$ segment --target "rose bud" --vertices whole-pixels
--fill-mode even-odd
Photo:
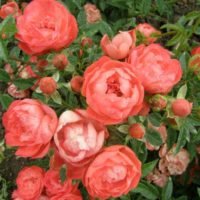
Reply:
[[[92,39],[88,37],[84,38],[83,38],[81,42],[81,46],[84,47],[86,46],[91,47],[93,43]]]
[[[101,149],[104,143],[105,138],[107,134],[107,130],[103,125],[88,117],[88,113],[84,110],[76,110],[72,111],[66,111],[61,115],[59,119],[59,123],[56,134],[54,136],[54,141],[59,154],[61,158],[71,165],[78,167],[83,166],[90,162],[90,161]]]
[[[61,54],[56,55],[53,59],[53,63],[54,67],[55,67],[60,70],[64,70],[65,68],[68,64],[68,60],[66,56],[67,55]]]
[[[192,56],[193,56],[189,63],[189,68],[191,68],[193,70],[194,74],[198,75],[200,71],[200,45],[199,47],[193,48],[191,52]]]
[[[7,38],[7,35],[4,33],[2,33],[1,37],[3,40]]]
[[[128,62],[132,65],[132,69],[135,74],[140,80],[144,86],[144,90],[150,94],[159,94],[157,93],[165,94],[171,91],[174,86],[179,82],[182,76],[182,70],[180,62],[176,59],[171,59],[171,54],[168,50],[157,44],[151,44],[148,46],[146,46],[142,44],[132,49],[132,50],[129,55]]]
[[[17,3],[13,1],[11,2],[9,2],[3,5],[0,10],[0,17],[4,19],[9,15],[13,15],[13,17],[16,17],[20,15],[21,13],[21,11],[20,11]]]
[[[70,82],[71,88],[74,92],[80,93],[81,91],[81,90],[83,83],[83,77],[79,76],[74,76],[71,80]]]
[[[139,123],[134,123],[136,124],[132,124],[129,129],[129,132],[130,136],[136,139],[142,139],[145,133],[145,129],[143,125]]]
[[[185,99],[175,99],[177,100],[173,101],[172,106],[172,110],[174,114],[175,115],[180,117],[184,117],[188,116],[191,112],[192,108],[192,103],[191,103]]]
[[[114,59],[118,59],[117,60],[126,58],[128,56],[130,48],[131,48],[134,42],[132,39],[131,35],[127,32],[121,32],[115,36],[111,41],[108,36],[109,35],[104,35],[102,39],[101,40],[101,47],[105,54]]]
[[[43,77],[45,78],[41,78],[39,83],[39,87],[41,91],[45,94],[49,95],[53,94],[56,90],[57,88],[57,84],[53,78],[51,77]]]
[[[2,119],[5,130],[5,136],[6,144],[13,147],[16,146],[18,148],[15,154],[22,157],[40,158],[44,157],[47,153],[50,147],[50,142],[52,138],[56,131],[58,120],[55,112],[51,108],[44,104],[36,100],[32,99],[25,99],[23,100],[16,100],[11,103],[8,109],[4,114]]]
[[[149,24],[147,23],[142,23],[144,24],[139,24],[139,25],[135,27],[135,31],[136,30],[143,34],[143,35],[147,41],[148,43],[152,43],[156,41],[157,39],[158,38],[151,36],[154,34],[158,34],[156,35],[160,34],[160,31],[157,30]]]
[[[19,99],[24,98],[29,96],[30,92],[29,90],[20,90],[13,84],[11,84],[7,89],[8,94],[9,94],[13,97]]]
[[[48,61],[46,60],[38,60],[37,63],[37,67],[40,72],[42,72],[48,64]]]
[[[84,176],[83,183],[87,190],[90,195],[97,198],[102,199],[108,199],[112,197],[114,198],[119,197],[128,193],[133,189],[137,187],[141,177],[141,163],[135,154],[131,149],[126,146],[120,145],[114,145],[105,148],[100,152],[90,164]]]
[[[17,188],[13,193],[12,196],[13,199],[20,200],[34,200],[38,199],[41,195],[43,189],[43,185],[44,171],[42,168],[36,166],[32,166],[30,167],[26,167],[21,170],[18,175],[16,180]]]
[[[138,114],[138,115],[143,116],[147,116],[148,115],[150,111],[150,107],[148,103],[145,101],[144,101],[142,105],[142,107]]]
[[[77,23],[75,18],[67,9],[63,4],[58,1],[52,0],[34,0],[29,3],[25,8],[23,14],[17,18],[17,22],[16,24],[18,32],[15,36],[19,41],[19,48],[23,51],[29,55],[42,55],[51,51],[57,51],[67,47],[74,41],[77,36],[78,30]]]
[[[167,98],[165,96],[158,94],[157,94],[153,96],[149,99],[149,103],[151,107],[154,111],[159,111],[164,109],[167,105]]]
[[[88,23],[92,24],[101,20],[101,15],[100,11],[96,6],[96,5],[89,3],[88,3],[84,5],[84,9],[86,14],[86,18]]]

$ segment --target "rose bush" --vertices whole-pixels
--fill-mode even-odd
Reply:
[[[85,199],[96,200],[113,199],[117,200],[144,199],[180,200],[199,199],[200,143],[200,90],[199,83],[200,49],[198,41],[200,16],[198,5],[192,6],[197,10],[186,14],[187,10],[195,1],[151,1],[147,0],[135,1],[130,0],[106,1],[79,1],[49,0],[16,1],[8,0],[0,9],[0,81],[0,114],[2,121],[0,128],[0,199],[29,200],[80,200]],[[184,10],[184,16],[179,16]]]

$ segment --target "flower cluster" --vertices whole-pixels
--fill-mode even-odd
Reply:
[[[159,161],[157,167],[152,168],[152,172],[148,172],[147,180],[161,187],[165,186],[169,176],[174,175],[181,175],[187,168],[190,161],[189,152],[178,144],[168,145],[168,124],[176,130],[180,130],[181,126],[192,111],[193,103],[185,99],[184,87],[179,90],[177,97],[173,97],[169,95],[175,86],[180,82],[183,73],[180,61],[174,57],[173,53],[166,49],[160,44],[156,43],[161,33],[149,24],[145,23],[137,25],[133,30],[121,31],[112,38],[106,34],[102,37],[99,45],[102,50],[102,55],[95,61],[77,70],[71,69],[70,56],[74,57],[72,52],[66,53],[70,45],[74,42],[78,35],[78,24],[75,18],[62,3],[55,0],[34,0],[21,11],[15,2],[8,3],[1,8],[0,17],[5,18],[12,15],[16,21],[17,32],[14,37],[18,42],[18,46],[23,53],[29,55],[28,65],[17,64],[16,75],[8,62],[5,66],[5,70],[9,76],[10,83],[7,90],[10,95],[18,100],[13,101],[3,115],[2,121],[5,129],[5,141],[8,146],[17,148],[15,155],[22,157],[36,159],[49,156],[50,167],[48,171],[36,166],[26,167],[20,171],[16,180],[17,188],[12,194],[12,198],[16,200],[82,200],[78,185],[80,180],[92,198],[107,199],[112,197],[116,198],[127,194],[138,186],[142,175],[142,166],[143,162],[135,146],[128,145],[129,141],[140,142],[150,151],[159,150]],[[59,94],[59,89],[63,86],[75,96],[79,96],[80,106],[71,107],[61,98],[56,98]],[[99,10],[93,5],[88,3],[84,7],[88,24],[97,23],[102,20]],[[192,55],[196,55],[190,63],[190,67],[196,75],[199,67],[199,48],[192,50]],[[20,90],[15,84],[15,77],[29,81],[34,78],[32,86]],[[127,128],[125,141],[109,143],[113,133],[124,135],[119,131],[125,127]],[[85,48],[93,46],[93,41],[89,38],[83,38],[79,55],[83,56]],[[160,123],[156,123],[149,117],[152,113],[159,117],[159,111],[164,116]],[[59,175],[64,166],[66,170],[66,176],[64,180]],[[71,81],[66,84],[65,79],[72,70]],[[71,98],[68,93],[64,95],[67,99]],[[52,76],[51,70],[58,72]],[[77,184],[72,184],[75,179]],[[58,78],[57,74],[63,77]],[[37,96],[42,95],[43,99]],[[64,82],[59,82],[59,78]],[[30,94],[39,94],[34,96]]]

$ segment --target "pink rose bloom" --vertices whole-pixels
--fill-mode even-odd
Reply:
[[[107,199],[111,197],[119,197],[127,193],[138,185],[141,175],[141,163],[138,159],[135,154],[131,149],[126,146],[118,145],[108,147],[104,148],[96,157],[89,166],[85,174],[83,182],[84,185],[91,196],[102,199]]]
[[[11,84],[7,89],[8,94],[9,94],[13,97],[18,99],[25,98],[29,96],[30,92],[29,90],[20,90],[13,84]]]
[[[128,62],[132,65],[132,69],[133,71],[138,77],[141,80],[145,90],[146,91],[151,94],[154,94],[161,93],[165,94],[171,91],[171,90],[180,80],[182,76],[182,71],[180,63],[178,60],[170,58],[170,52],[159,45],[157,44],[151,44],[148,46],[140,45],[132,50],[129,57]]]
[[[26,167],[21,170],[18,175],[16,181],[17,186],[17,190],[14,191],[12,195],[12,198],[16,200],[35,200],[39,198],[41,194],[43,189],[43,185],[44,171],[42,168],[36,166],[32,166],[30,167]]]
[[[168,176],[165,176],[167,175],[161,173],[158,169],[155,169],[154,171],[149,174],[146,178],[149,182],[152,182],[156,185],[162,188],[165,186],[168,180]]]
[[[75,38],[77,37],[78,29],[76,20],[73,15],[71,15],[64,5],[63,5],[57,1],[53,0],[35,0],[28,4],[24,11],[23,15],[17,18],[17,26],[18,32],[15,37],[20,41],[19,46],[24,52],[30,55],[37,55],[46,53],[52,50],[59,50],[66,47],[70,45]]]
[[[50,142],[56,130],[58,121],[56,114],[51,108],[44,104],[36,100],[30,99],[25,99],[23,100],[17,100],[11,103],[8,109],[3,116],[3,124],[5,128],[5,134],[6,144],[10,146],[18,146],[18,149],[15,154],[18,156],[24,157],[41,158],[46,155],[48,151],[50,146]]]
[[[96,6],[96,5],[89,3],[88,3],[84,5],[84,9],[86,14],[86,18],[88,23],[92,24],[101,20],[101,15],[100,11]]]
[[[117,124],[122,122],[126,120],[130,116],[136,115],[140,110],[142,106],[144,94],[143,88],[140,82],[133,72],[131,71],[131,67],[128,63],[111,60],[110,58],[104,56],[87,68],[84,74],[84,82],[82,88],[82,92],[83,96],[86,96],[86,100],[89,107],[87,109],[89,115],[93,118],[105,124]]]
[[[17,3],[13,1],[11,2],[9,2],[3,5],[0,10],[0,16],[3,20],[4,19],[8,16],[11,15],[13,15],[13,17],[16,17],[20,15],[21,13],[20,9],[19,8]]]
[[[147,23],[142,23],[138,25],[137,25],[134,30],[138,31],[143,34],[143,35],[147,41],[148,43],[152,43],[156,41],[157,39],[154,35],[154,37],[151,35],[156,34],[158,34],[156,35],[160,34],[160,31],[156,30],[154,27]]]
[[[99,152],[103,145],[107,132],[106,128],[102,125],[95,121],[90,119],[86,111],[82,110],[76,110],[74,111],[66,111],[61,115],[59,119],[59,123],[57,131],[54,137],[54,139],[59,155],[68,163],[74,166],[80,167],[88,163],[95,154]]]
[[[135,41],[133,41],[131,35],[127,32],[121,32],[115,36],[112,40],[112,42],[109,38],[108,35],[104,35],[102,39],[101,40],[101,47],[103,50],[105,54],[114,59],[123,59],[127,57],[129,53],[130,49],[134,44],[135,46]]]
[[[176,146],[175,144],[172,149],[166,153],[167,154],[163,157],[161,159],[159,162],[159,170],[163,173],[165,173],[171,175],[179,175],[183,173],[186,169],[190,161],[189,157],[189,153],[184,149],[183,148],[176,154],[174,154],[174,153]]]

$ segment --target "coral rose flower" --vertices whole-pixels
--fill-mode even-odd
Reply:
[[[15,17],[19,16],[21,13],[21,12],[19,8],[17,3],[13,1],[14,2],[9,2],[3,5],[0,10],[0,17],[4,19],[8,16],[11,15],[13,15]]]
[[[135,41],[133,41],[131,35],[127,32],[121,32],[115,36],[112,40],[111,42],[108,36],[109,35],[104,35],[102,39],[101,40],[101,47],[103,50],[105,54],[114,59],[122,59],[127,57],[129,53],[129,51]]]
[[[134,30],[138,31],[143,34],[143,35],[148,43],[152,43],[156,41],[157,39],[157,38],[152,36],[153,34],[157,34],[156,35],[160,34],[160,31],[157,30],[149,24],[147,23],[144,23],[137,25]]]
[[[104,126],[93,120],[89,119],[86,111],[82,110],[76,110],[74,111],[66,111],[61,115],[59,119],[59,123],[57,131],[54,137],[54,139],[59,155],[68,163],[74,166],[78,166],[79,167],[84,165],[88,163],[95,154],[99,152],[103,145],[105,137],[107,132]]]
[[[105,56],[104,56],[87,68],[84,74],[84,81],[82,89],[82,93],[86,98],[87,103],[89,106],[87,110],[90,116],[95,119],[105,124],[117,124],[122,122],[126,120],[128,116],[136,115],[140,110],[142,106],[143,101],[144,93],[143,87],[138,79],[131,70],[131,66],[124,62],[115,61]]]
[[[133,71],[139,78],[141,80],[145,90],[146,91],[151,94],[162,93],[166,93],[170,92],[174,85],[178,83],[180,80],[182,76],[182,71],[180,63],[178,60],[170,58],[170,52],[169,52],[158,44],[152,44],[148,46],[140,45],[132,50],[129,57],[128,62],[131,63]]]
[[[17,100],[12,103],[9,107],[7,111],[3,116],[3,124],[5,128],[5,134],[6,144],[10,146],[17,146],[19,147],[15,154],[18,156],[25,157],[40,158],[44,156],[48,151],[50,146],[50,142],[56,130],[58,121],[56,114],[51,108],[36,100],[30,99],[25,99],[23,100]]]
[[[72,41],[76,38],[78,32],[77,23],[73,15],[71,15],[67,9],[63,5],[57,1],[53,0],[33,0],[25,9],[23,15],[17,18],[17,26],[18,32],[15,37],[20,41],[19,46],[24,52],[30,55],[34,55],[41,54],[45,53],[51,50],[59,50],[70,45]]]
[[[75,196],[74,199],[82,199],[80,195],[80,193],[77,188],[77,183],[76,185],[72,185],[71,180],[66,180],[62,183],[60,179],[60,177],[59,170],[48,170],[45,175],[44,180],[44,185],[46,190],[46,194],[49,195],[47,196],[52,198],[50,199],[59,199],[57,200],[63,199],[61,198],[65,199],[64,197],[66,196],[66,200],[71,198],[69,197],[71,197]],[[76,196],[77,195],[77,198]],[[60,199],[59,198],[60,196]]]
[[[125,146],[119,145],[114,145],[103,149],[101,153],[100,152],[89,166],[85,174],[83,182],[87,190],[92,197],[103,199],[107,199],[111,197],[118,197],[122,195],[126,194],[137,186],[141,176],[141,163],[138,159],[133,151],[129,148]]]
[[[17,188],[18,189],[14,191],[12,195],[13,199],[17,199],[22,200],[20,199],[27,200],[35,200],[39,198],[41,194],[43,189],[43,185],[44,171],[42,168],[36,166],[32,166],[30,167],[26,167],[24,168],[20,171],[16,180]]]

